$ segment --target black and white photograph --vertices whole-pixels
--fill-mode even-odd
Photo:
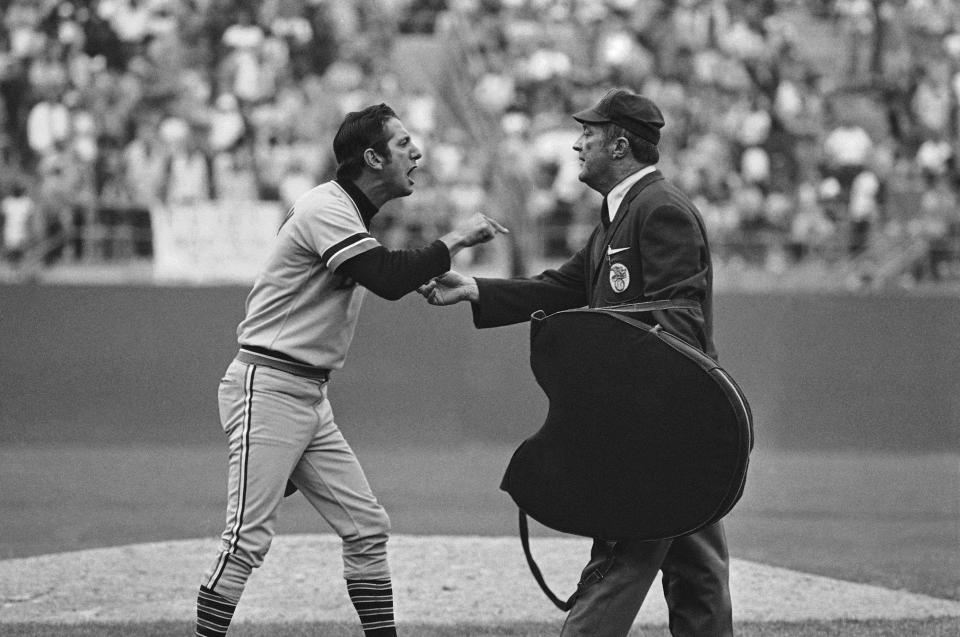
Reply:
[[[0,637],[951,637],[960,631],[960,0],[0,0]]]

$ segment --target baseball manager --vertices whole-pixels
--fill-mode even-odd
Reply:
[[[239,350],[219,384],[219,410],[229,446],[227,519],[215,559],[204,574],[198,593],[196,635],[206,637],[225,635],[252,569],[261,565],[274,535],[277,510],[290,481],[342,539],[343,576],[366,636],[396,636],[391,581],[386,548],[391,521],[372,492],[362,468],[334,420],[327,394],[330,373],[343,367],[366,288],[386,299],[397,300],[427,281],[448,271],[453,253],[507,231],[499,223],[479,213],[424,248],[388,251],[369,231],[370,221],[386,201],[411,194],[421,152],[390,106],[380,104],[347,114],[332,143],[338,166],[336,178],[312,189],[296,201],[280,226],[271,251],[246,300],[245,315],[237,330]]]

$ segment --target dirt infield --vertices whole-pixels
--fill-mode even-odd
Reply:
[[[40,622],[65,623],[188,620],[193,616],[195,591],[199,576],[216,549],[214,540],[185,540],[96,549],[0,561],[0,623]],[[399,535],[390,540],[399,622],[440,625],[456,622],[498,623],[554,621],[560,617],[530,577],[517,538]],[[960,602],[833,579],[734,559],[730,581],[737,622],[828,620],[908,619],[934,617],[960,617]],[[279,535],[264,566],[252,577],[237,615],[237,622],[352,621],[356,618],[340,580],[339,540],[334,535]],[[550,584],[562,594],[571,591],[588,548],[588,540],[565,538],[535,538],[533,550]],[[667,615],[657,582],[636,623],[647,625],[664,624]]]
[[[733,557],[819,575],[960,601],[960,554],[957,550],[958,511],[957,490],[960,485],[960,456],[954,454],[927,455],[775,452],[762,449],[755,452],[745,496],[724,523]],[[71,551],[218,536],[224,525],[224,449],[217,447],[13,447],[0,449],[0,559],[24,558]],[[389,512],[396,535],[516,537],[517,507],[496,487],[513,446],[504,444],[496,446],[356,448],[380,499]],[[303,497],[285,499],[276,528],[281,536],[330,532]],[[534,525],[532,533],[551,535]]]

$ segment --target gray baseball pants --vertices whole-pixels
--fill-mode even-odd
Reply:
[[[357,458],[336,425],[327,395],[327,382],[306,378],[270,367],[233,360],[218,386],[221,423],[229,441],[228,498],[225,528],[221,536],[218,557],[205,574],[201,584],[227,598],[238,601],[252,569],[261,565],[274,537],[276,516],[289,477],[319,514],[342,539],[343,576],[347,579],[386,579],[391,577],[385,551],[390,528],[390,519],[374,495]]]

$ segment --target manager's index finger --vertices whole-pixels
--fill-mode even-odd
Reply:
[[[509,234],[511,231],[494,219],[484,214],[483,217],[487,222],[491,224],[496,231],[500,233]]]

